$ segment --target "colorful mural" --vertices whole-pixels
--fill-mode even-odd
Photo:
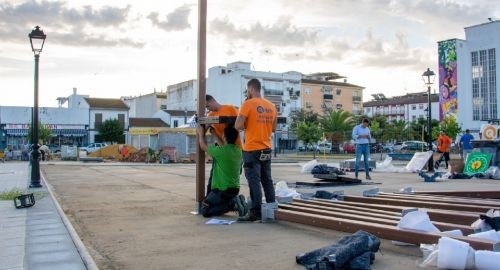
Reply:
[[[457,95],[458,90],[457,81],[457,63],[456,40],[455,39],[438,42],[439,68],[439,88],[440,120],[441,122],[445,117],[450,116],[457,117],[458,108]]]

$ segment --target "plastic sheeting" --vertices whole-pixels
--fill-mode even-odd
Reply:
[[[405,168],[396,168],[392,163],[392,157],[388,156],[386,156],[386,158],[381,162],[377,162],[376,164],[376,168],[373,170],[376,172],[382,172],[401,173],[405,173],[409,171]]]

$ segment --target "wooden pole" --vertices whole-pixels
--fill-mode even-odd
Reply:
[[[205,116],[205,105],[206,83],[206,39],[207,5],[207,0],[198,0],[198,58],[197,62],[198,94],[198,106],[197,110],[198,118]],[[199,144],[197,144],[196,173],[196,209],[199,214],[202,200],[204,199],[205,193],[205,152],[200,150]]]

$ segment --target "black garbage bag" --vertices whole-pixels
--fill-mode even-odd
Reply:
[[[320,165],[316,165],[311,171],[311,174],[329,174],[333,173],[339,175],[345,175],[345,172],[344,172],[337,168],[332,166],[327,166],[327,164],[318,164]]]
[[[360,230],[353,234],[342,238],[337,243],[303,254],[296,256],[296,263],[303,265],[309,270],[358,269],[370,269],[374,258],[374,253],[377,252],[380,246],[380,241],[376,236],[361,230]]]
[[[324,199],[332,199],[337,197],[337,195],[331,192],[324,190],[317,190],[315,194],[314,195],[315,198]]]
[[[485,215],[480,215],[480,219],[484,220],[485,222],[486,223],[492,227],[495,231],[499,231],[500,229],[500,217],[492,217]]]

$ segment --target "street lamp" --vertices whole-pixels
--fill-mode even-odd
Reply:
[[[34,82],[34,105],[32,117],[32,138],[31,138],[33,146],[32,148],[31,171],[31,179],[30,188],[39,188],[43,186],[40,183],[39,149],[38,141],[39,139],[38,128],[39,124],[38,113],[39,110],[38,105],[38,76],[39,56],[42,51],[46,36],[39,26],[36,26],[29,35],[30,42],[32,50],[34,54],[35,59]]]
[[[434,82],[435,77],[435,73],[428,68],[427,69],[422,75],[422,78],[425,84],[427,85],[428,89],[428,104],[427,129],[428,135],[427,139],[428,143],[428,150],[431,151],[433,150],[432,144],[432,140],[431,111],[431,86]],[[434,172],[434,164],[433,157],[432,154],[428,162],[428,172]]]

